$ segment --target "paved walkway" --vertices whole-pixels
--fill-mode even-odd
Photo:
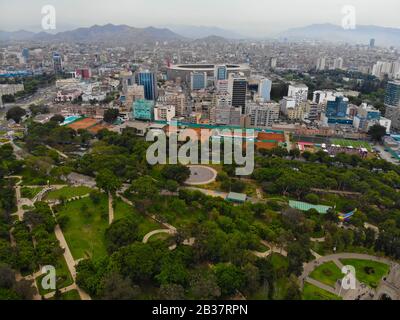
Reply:
[[[263,252],[253,251],[253,254],[260,258],[266,258],[272,254],[272,253],[276,253],[286,257],[287,256],[287,252],[282,248],[281,248],[270,242],[264,241],[266,240],[262,240],[259,242],[267,248],[269,248],[267,251]]]
[[[113,202],[113,198],[110,192],[108,195],[108,196],[109,218],[109,224],[111,225],[114,220],[114,213]]]
[[[150,237],[152,237],[154,235],[162,233],[170,234],[172,235],[176,233],[171,230],[172,229],[159,229],[152,231],[146,234],[143,239],[143,243],[147,243]]]

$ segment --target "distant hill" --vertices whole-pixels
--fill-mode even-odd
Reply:
[[[198,39],[205,38],[211,36],[216,36],[228,39],[242,39],[246,38],[246,37],[237,33],[233,31],[217,27],[209,26],[201,26],[179,25],[170,25],[166,27],[180,35],[184,37],[194,39]]]
[[[137,43],[172,41],[184,39],[183,37],[165,28],[156,28],[152,27],[142,28],[136,28],[125,25],[118,25],[109,24],[101,26],[97,25],[85,28],[79,28],[74,30],[50,34],[45,32],[35,33],[25,31],[9,32],[0,31],[0,40],[7,41],[18,41],[27,40],[38,41],[83,42],[97,42],[120,43]]]
[[[333,42],[343,42],[363,44],[368,44],[371,38],[375,38],[377,46],[400,46],[400,28],[387,28],[385,27],[360,25],[356,27],[356,29],[351,30],[346,30],[339,26],[331,24],[316,24],[299,28],[290,29],[277,35],[281,39],[286,38],[289,40],[321,40]]]

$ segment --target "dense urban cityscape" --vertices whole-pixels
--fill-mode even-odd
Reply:
[[[231,38],[213,34],[198,38],[184,36],[167,28],[150,27],[140,28],[110,23],[55,33],[19,31],[0,33],[0,300],[400,300],[400,29],[396,30],[398,41],[388,46],[374,30],[360,41],[335,41],[331,39],[291,38],[290,33],[279,38]],[[240,175],[237,151],[253,164],[251,172]],[[150,163],[149,153],[157,142],[159,148],[154,157],[165,161]]]

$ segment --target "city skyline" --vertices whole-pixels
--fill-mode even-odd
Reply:
[[[258,37],[273,36],[288,29],[307,26],[311,24],[328,23],[340,25],[344,16],[342,10],[344,6],[353,5],[356,10],[356,23],[360,25],[373,25],[396,28],[400,27],[397,17],[399,3],[395,0],[385,0],[382,6],[382,2],[354,0],[350,3],[345,0],[336,0],[322,5],[320,1],[310,0],[301,3],[288,0],[279,1],[257,0],[244,1],[240,0],[227,1],[221,0],[216,3],[209,0],[200,1],[192,0],[189,7],[187,1],[179,0],[164,1],[154,0],[150,1],[138,0],[131,1],[120,0],[115,3],[102,0],[96,2],[95,14],[88,15],[87,12],[94,12],[92,7],[95,3],[89,0],[84,2],[55,0],[51,3],[41,0],[35,0],[28,3],[18,0],[12,2],[1,0],[0,5],[1,9],[0,30],[5,31],[14,31],[23,29],[30,31],[41,31],[41,8],[45,5],[52,5],[56,8],[57,28],[55,32],[70,30],[79,27],[88,27],[96,24],[101,25],[109,23],[116,24],[124,24],[136,27],[161,26],[168,27],[172,25],[180,26],[185,25],[223,28],[248,37]]]

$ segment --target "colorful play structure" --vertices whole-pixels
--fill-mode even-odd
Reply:
[[[357,212],[357,209],[354,209],[354,210],[348,213],[338,213],[338,216],[339,220],[344,221],[349,221],[352,216]]]

